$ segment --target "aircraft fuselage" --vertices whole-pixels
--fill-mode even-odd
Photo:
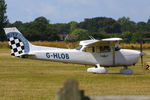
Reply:
[[[35,57],[33,58],[38,59],[49,60],[53,61],[57,61],[71,63],[85,64],[89,64],[94,65],[99,64],[103,66],[114,66],[113,61],[113,56],[112,52],[97,53],[95,52],[93,53],[81,51],[73,49],[60,49],[56,50],[51,50],[44,52],[46,51],[37,51],[33,53],[35,53]],[[119,51],[115,51],[115,66],[126,66],[133,65],[137,62],[140,57],[140,52],[134,50],[124,49],[120,49]]]

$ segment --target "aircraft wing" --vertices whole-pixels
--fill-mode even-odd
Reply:
[[[121,38],[109,38],[105,39],[94,41],[84,46],[89,47],[98,46],[109,45],[113,45],[122,40]]]

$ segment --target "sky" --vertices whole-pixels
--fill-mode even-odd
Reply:
[[[76,21],[79,22],[84,21],[85,18],[102,17],[110,17],[117,20],[118,18],[123,17],[123,16],[128,17],[133,21],[138,22],[142,21],[147,22],[148,19],[150,19],[150,0],[5,0],[7,5],[7,15],[10,22],[12,23],[16,21],[28,22],[32,21],[36,18],[42,16],[46,17],[52,23],[67,23],[72,21]]]

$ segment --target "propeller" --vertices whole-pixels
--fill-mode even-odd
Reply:
[[[140,45],[140,49],[141,55],[140,53],[141,59],[141,64],[143,68],[143,40],[141,38]]]
[[[141,60],[141,64],[143,72],[144,72],[144,64],[143,55],[144,57],[143,48],[143,39],[141,37],[140,46],[140,50],[141,54],[140,52]]]

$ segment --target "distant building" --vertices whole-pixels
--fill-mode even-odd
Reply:
[[[65,40],[70,41],[76,41],[78,37],[77,35],[72,35],[68,34],[65,39]]]
[[[58,34],[59,39],[62,41],[64,41],[66,37],[68,34]]]
[[[64,40],[69,41],[73,41],[77,40],[78,36],[69,34],[59,34],[58,36],[61,41],[66,41]]]

